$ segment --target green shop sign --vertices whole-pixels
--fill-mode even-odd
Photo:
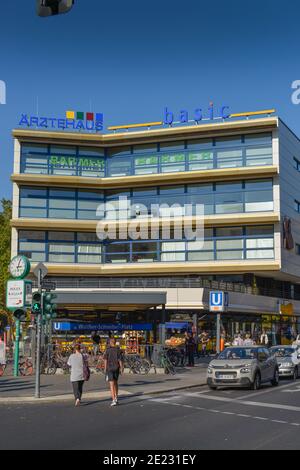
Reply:
[[[62,168],[74,168],[78,167],[87,169],[91,169],[104,170],[104,160],[102,159],[81,158],[72,157],[64,156],[51,156],[49,162],[51,166]]]

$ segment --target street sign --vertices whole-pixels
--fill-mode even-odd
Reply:
[[[33,274],[37,277],[38,277],[40,270],[41,272],[41,279],[42,279],[46,276],[48,272],[48,268],[41,262],[37,264],[37,265],[33,270]]]
[[[27,280],[9,280],[7,282],[6,301],[6,305],[9,310],[21,309],[25,307],[29,307],[31,305],[32,297],[32,282]]]
[[[221,312],[225,311],[225,310],[228,305],[228,294],[227,292],[219,291],[210,291],[209,294],[209,310],[212,312]]]
[[[41,288],[47,290],[51,291],[52,290],[56,290],[56,284],[55,282],[47,281],[49,280],[41,282]]]

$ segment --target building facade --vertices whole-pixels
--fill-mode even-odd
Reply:
[[[289,342],[298,331],[298,316],[300,312],[300,141],[277,116],[234,119],[203,124],[115,132],[102,135],[17,129],[13,131],[14,147],[12,242],[12,257],[18,253],[26,255],[34,265],[41,261],[47,265],[50,279],[56,282],[62,317],[110,323],[119,315],[125,323],[153,323],[156,330],[161,322],[170,325],[170,334],[176,334],[175,322],[193,323],[194,328],[207,329],[214,339],[214,316],[208,312],[208,294],[210,290],[225,290],[229,292],[229,307],[222,320],[224,333],[229,337],[241,330],[256,335],[265,328],[273,342]],[[203,209],[203,242],[178,236],[178,226],[186,221],[194,228],[198,216],[194,209],[198,203]],[[127,225],[135,221],[142,238],[99,239],[96,227],[110,227],[118,236]],[[171,213],[170,234],[167,238],[162,226]],[[156,231],[156,239],[150,238],[150,220]],[[130,206],[120,206],[120,199],[130,201]],[[72,292],[81,295],[72,303]],[[190,205],[193,209],[187,214],[184,204]],[[282,313],[287,303],[290,307],[288,314]],[[142,293],[148,296],[143,302]],[[153,207],[160,206],[153,214]]]

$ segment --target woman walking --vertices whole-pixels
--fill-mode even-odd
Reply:
[[[74,348],[74,353],[70,355],[68,360],[68,364],[71,368],[71,375],[70,379],[73,387],[73,391],[75,399],[75,406],[79,406],[81,402],[84,381],[89,379],[89,370],[87,364],[87,360],[81,352],[81,345],[77,344]]]

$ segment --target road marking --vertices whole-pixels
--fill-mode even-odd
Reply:
[[[292,423],[282,420],[276,420],[269,418],[257,416],[254,416],[246,414],[224,411],[212,409],[208,409],[201,407],[189,405],[187,405],[180,403],[175,403],[171,401],[168,402],[165,400],[160,402],[160,403],[164,405],[179,406],[183,408],[188,408],[193,409],[199,411],[203,411],[222,414],[224,415],[228,415],[246,418],[255,419],[255,420],[272,422],[280,424],[285,424],[295,426],[300,426],[300,423]],[[150,401],[152,401],[159,402],[159,399],[154,399]]]
[[[201,395],[201,399],[211,400],[229,403],[233,403],[245,405],[250,406],[254,406],[271,408],[278,409],[295,411],[300,412],[300,407],[289,405],[279,404],[273,403],[275,404],[253,401],[248,401],[239,399],[235,399],[223,397],[219,397],[212,395]],[[193,394],[189,393],[183,393],[184,396],[192,397],[196,398]]]

